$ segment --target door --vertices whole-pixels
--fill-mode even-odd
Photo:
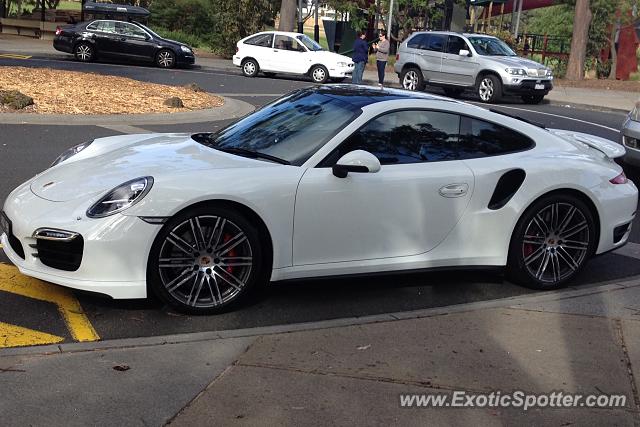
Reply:
[[[473,191],[474,181],[471,170],[456,157],[461,117],[453,114],[421,110],[405,110],[387,113],[372,120],[346,140],[317,167],[308,170],[301,179],[296,198],[293,241],[294,265],[304,265],[385,258],[416,255],[430,251],[442,242],[464,214]],[[350,173],[345,179],[333,176],[331,167],[343,154],[360,148],[375,155],[383,165],[378,173]]]
[[[472,56],[462,55],[458,54],[461,50],[465,50],[471,53],[471,49],[463,38],[455,35],[449,35],[447,45],[443,56],[441,72],[441,78],[446,82],[457,85],[467,86],[471,86],[475,84],[474,77],[477,71],[477,65],[476,58]]]
[[[115,28],[115,21],[96,21],[87,27],[91,32],[95,41],[98,52],[98,54],[109,55],[113,55],[117,54],[118,47],[117,43],[118,37]]]
[[[310,65],[307,60],[307,50],[299,40],[289,36],[276,34],[274,41],[273,51],[270,57],[270,64],[269,66],[272,71],[279,72],[297,74],[303,74],[307,72]]]
[[[273,33],[262,33],[251,37],[244,41],[242,45],[242,51],[238,53],[244,58],[249,57],[256,59],[258,62],[260,69],[270,71],[271,69],[271,58],[273,54],[273,41],[274,37]]]
[[[132,24],[120,22],[116,22],[115,28],[117,36],[118,50],[119,54],[126,57],[142,60],[153,60],[155,52],[156,46],[146,32],[140,28]]]
[[[447,40],[446,35],[440,34],[425,34],[425,37],[418,50],[415,57],[418,64],[423,71],[423,74],[426,81],[441,81],[442,79],[440,75],[443,51]]]

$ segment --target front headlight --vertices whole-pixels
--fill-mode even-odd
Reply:
[[[526,75],[526,70],[522,69],[514,68],[508,68],[504,70],[511,75],[518,75],[522,76]]]
[[[547,69],[546,74],[547,77],[551,77],[553,74],[552,70],[551,69]]]
[[[338,62],[337,65],[339,67],[347,67],[348,65],[348,63],[346,62]]]
[[[150,190],[153,184],[153,178],[149,176],[134,179],[123,184],[112,190],[87,210],[86,215],[90,218],[101,218],[109,216],[127,209],[142,199]]]
[[[77,154],[89,146],[93,141],[89,141],[75,146],[65,151],[54,160],[54,162],[49,166],[51,167],[55,166],[60,163],[68,159]]]
[[[183,46],[181,45],[180,47],[183,52],[187,53],[191,53],[192,51],[189,47]]]
[[[640,105],[636,104],[636,105],[629,115],[630,120],[637,122],[640,122]]]

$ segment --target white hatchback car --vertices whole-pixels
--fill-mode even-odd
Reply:
[[[281,73],[309,76],[316,83],[326,83],[329,79],[340,82],[351,76],[354,68],[354,62],[349,57],[324,50],[320,45],[306,35],[298,33],[269,31],[258,33],[240,40],[237,44],[237,51],[233,58],[233,64],[241,68],[244,75],[248,77],[255,77],[261,70],[265,75],[270,76]]]

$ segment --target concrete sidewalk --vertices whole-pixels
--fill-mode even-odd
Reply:
[[[640,282],[626,282],[597,286],[422,311],[245,330],[0,351],[0,409],[4,426],[41,425],[197,425],[368,425],[512,425],[638,425],[640,421]],[[603,395],[616,394],[626,395],[626,404],[620,408],[496,408],[401,408],[399,398],[403,393],[451,395],[454,390],[474,394],[500,391],[503,395],[520,390],[530,395],[555,392]]]
[[[596,109],[615,110],[623,112],[629,112],[640,97],[640,92],[627,92],[611,90],[602,90],[556,86],[546,98],[550,103]],[[0,54],[5,53],[40,56],[55,58],[69,58],[70,56],[53,49],[51,41],[8,35],[0,34]],[[241,72],[228,60],[212,57],[207,55],[197,57],[197,65],[205,69]],[[398,76],[389,69],[384,77],[387,85],[399,88]],[[364,81],[369,84],[377,84],[378,80],[376,70],[365,70]],[[443,92],[433,87],[434,92],[439,94]]]

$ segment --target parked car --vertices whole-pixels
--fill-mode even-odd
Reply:
[[[553,77],[550,69],[534,61],[519,57],[506,43],[495,37],[477,34],[464,34],[449,32],[416,32],[399,46],[395,66],[402,87],[408,90],[424,90],[426,84],[442,87],[448,96],[456,97],[466,90],[475,91],[482,102],[490,103],[498,101],[504,95],[519,95],[525,103],[539,104],[552,88]]]
[[[626,149],[626,154],[624,158],[625,162],[636,166],[640,166],[640,100],[628,115],[623,125],[621,133],[622,143]]]
[[[141,23],[112,20],[93,20],[93,21],[57,28],[53,44],[55,49],[64,52],[73,54],[78,61],[87,62],[102,58],[112,58],[151,62],[162,68],[170,68],[180,65],[195,64],[195,55],[191,47],[179,42],[163,38]]]
[[[239,301],[253,289],[276,280],[449,267],[482,266],[504,267],[513,281],[536,289],[555,289],[565,284],[581,270],[590,257],[621,247],[628,239],[638,200],[637,188],[612,159],[624,155],[624,148],[615,142],[576,132],[546,129],[517,118],[439,96],[350,85],[323,85],[294,91],[220,131],[210,133],[125,135],[97,139],[66,151],[48,169],[15,189],[5,201],[0,241],[9,259],[25,274],[68,287],[101,293],[116,298],[144,298],[148,289],[173,306],[188,312],[213,313]]]
[[[320,45],[306,35],[298,33],[270,31],[258,33],[240,40],[237,44],[237,51],[233,58],[233,64],[241,68],[244,75],[248,77],[255,77],[260,71],[268,77],[278,73],[309,76],[314,83],[324,83],[331,79],[337,82],[343,81],[353,73],[354,63],[349,57],[324,50]]]

